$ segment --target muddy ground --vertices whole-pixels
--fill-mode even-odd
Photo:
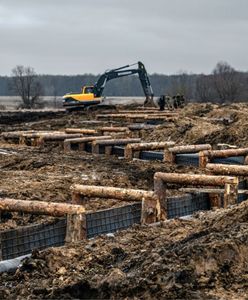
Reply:
[[[245,296],[247,291],[247,235],[248,204],[244,203],[232,209],[201,213],[191,221],[179,220],[172,220],[160,227],[143,227],[137,226],[108,238],[100,237],[85,244],[73,245],[34,253],[14,275],[1,274],[0,298],[28,298],[33,299],[54,298],[130,298],[201,299],[240,298]],[[64,153],[60,145],[50,144],[42,148],[29,147],[10,144],[2,140],[0,144],[0,149],[7,150],[9,155],[0,154],[0,177],[1,183],[0,196],[21,199],[64,202],[71,202],[70,185],[76,183],[147,189],[153,189],[153,176],[156,171],[168,172],[186,172],[199,173],[199,169],[165,164],[153,161],[127,161],[114,156],[108,158],[83,152]],[[149,141],[173,140],[178,144],[209,143],[216,147],[218,143],[226,143],[241,146],[247,146],[248,134],[248,105],[238,104],[219,106],[211,104],[190,104],[179,111],[178,121],[162,124],[152,131],[142,131],[142,140]],[[71,127],[96,128],[110,123],[104,122],[88,125],[87,121],[94,118],[95,113],[75,113],[67,114],[62,112],[45,117],[41,116],[36,119],[26,117],[0,119],[0,131],[27,130],[54,130]],[[7,213],[2,215],[0,230],[24,225],[45,222],[47,217]],[[87,210],[96,210],[125,204],[110,199],[103,202],[97,199],[88,201]],[[125,125],[125,121],[113,125]]]

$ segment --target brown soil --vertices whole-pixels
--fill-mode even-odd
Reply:
[[[110,237],[102,236],[86,242],[58,248],[51,248],[39,253],[35,252],[30,259],[26,259],[22,266],[13,275],[3,274],[1,278],[1,299],[7,299],[11,298],[20,299],[26,298],[33,299],[156,299],[245,299],[248,291],[247,281],[248,221],[248,203],[244,202],[237,207],[213,212],[200,213],[190,220],[171,220],[157,227],[145,227],[137,226]]]
[[[52,249],[34,253],[14,275],[1,274],[0,298],[59,299],[75,298],[150,299],[186,299],[198,298],[213,299],[240,299],[247,294],[247,233],[248,203],[243,203],[231,209],[204,213],[200,213],[192,220],[172,220],[159,227],[135,227],[110,237],[103,236],[85,243]],[[65,154],[60,146],[53,144],[40,148],[21,146],[0,141],[0,149],[8,150],[10,155],[0,154],[0,177],[1,183],[0,196],[21,199],[66,202],[71,202],[70,186],[74,183],[101,185],[153,190],[153,176],[156,171],[169,172],[184,172],[199,173],[199,169],[165,164],[153,161],[127,161],[114,156],[107,160],[105,156],[74,152]],[[172,140],[180,144],[211,143],[214,147],[219,143],[228,143],[247,147],[248,131],[248,105],[242,104],[223,106],[208,104],[191,104],[179,110],[179,119],[174,122],[165,123],[152,131],[142,131],[142,139],[148,141]],[[84,122],[92,117],[83,113],[62,114],[49,117],[8,123],[0,125],[0,132],[15,130],[54,130],[73,127],[95,128],[109,123],[97,123],[92,126]],[[36,223],[46,222],[48,217],[3,212],[0,224],[0,230]],[[88,201],[87,210],[96,210],[126,204],[110,199],[103,202],[96,199]],[[125,121],[117,124],[125,125]]]

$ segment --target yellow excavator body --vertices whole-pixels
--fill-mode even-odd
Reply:
[[[69,93],[63,96],[63,104],[65,107],[69,107],[86,106],[98,104],[102,102],[102,97],[95,97],[93,91],[93,86],[83,86],[82,89],[81,93]]]

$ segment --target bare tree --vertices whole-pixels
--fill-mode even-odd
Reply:
[[[226,62],[218,62],[216,66],[213,71],[213,80],[215,89],[221,102],[224,102],[229,100],[233,101],[239,94],[240,90],[239,73]]]
[[[25,67],[21,65],[17,65],[12,71],[12,76],[11,89],[12,89],[14,93],[21,97],[22,101],[22,107],[25,108],[29,108],[27,109],[33,108],[36,106],[41,106],[40,99],[41,101],[42,87],[38,80],[37,75],[32,67]]]
[[[190,83],[189,75],[185,72],[180,72],[176,75],[173,75],[171,79],[171,83],[169,89],[169,93],[172,95],[180,94],[185,96],[187,98],[191,98],[191,96],[192,96],[190,91],[191,87],[191,81]]]
[[[198,99],[202,101],[209,101],[213,99],[214,98],[215,90],[214,92],[213,77],[210,75],[206,75],[202,74],[198,76],[196,80],[196,94]]]

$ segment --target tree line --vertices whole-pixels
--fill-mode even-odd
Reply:
[[[149,75],[155,96],[183,94],[187,100],[198,102],[216,102],[221,103],[239,101],[248,101],[248,72],[240,72],[236,70],[226,62],[218,62],[211,74],[190,74],[183,72],[173,75],[153,74]],[[58,97],[70,92],[80,92],[81,87],[85,85],[93,85],[97,80],[100,75],[87,74],[70,76],[66,75],[37,75],[35,71],[32,67],[16,66],[12,71],[11,76],[4,76],[0,77],[0,96],[20,96],[23,103],[23,107],[31,108],[40,103],[41,96],[49,96]],[[143,96],[143,92],[139,80],[136,76],[128,76],[114,80],[108,82],[104,91],[104,95],[109,96]]]

